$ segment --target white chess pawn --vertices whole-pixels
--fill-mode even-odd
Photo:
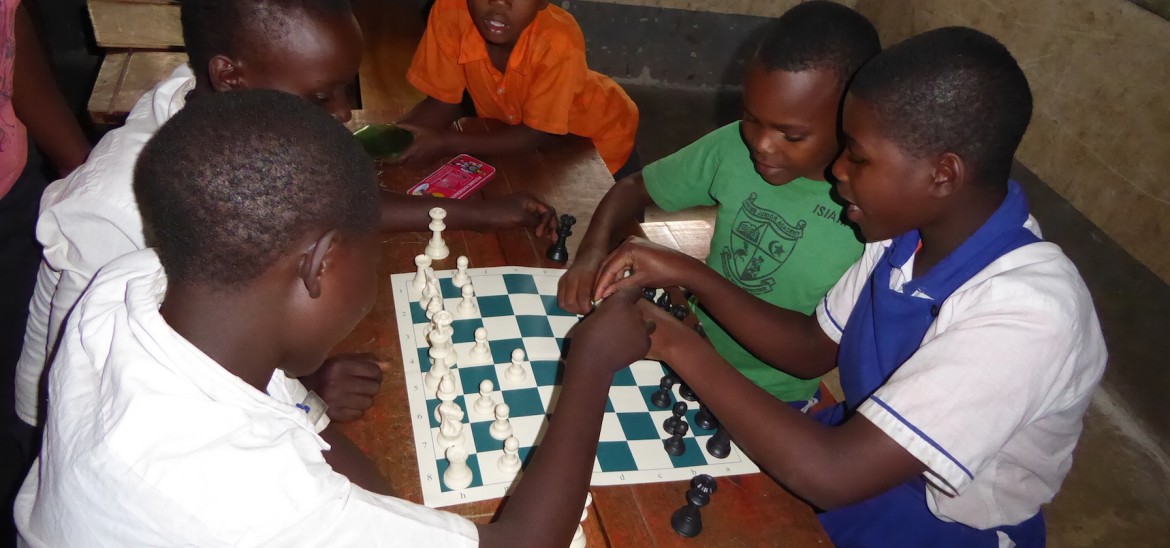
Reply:
[[[509,436],[504,440],[503,449],[503,455],[498,459],[497,464],[499,470],[503,473],[509,476],[513,476],[521,470],[522,462],[518,455],[519,447],[519,442],[515,437]]]
[[[469,259],[465,256],[459,256],[456,262],[457,270],[452,279],[452,283],[457,287],[463,287],[471,282],[470,277],[467,270],[469,266]]]
[[[493,397],[493,385],[492,381],[488,379],[483,379],[479,386],[479,396],[474,405],[476,412],[481,415],[491,415],[495,409],[496,403]]]
[[[447,449],[445,453],[448,463],[448,467],[443,476],[443,482],[449,489],[456,490],[466,489],[471,483],[473,478],[472,471],[466,462],[468,458],[467,450],[460,445],[456,445]]]
[[[436,420],[441,422],[444,413],[456,414],[457,413],[462,413],[462,409],[454,401],[457,395],[453,376],[449,373],[440,380],[437,397],[441,401],[440,405],[436,407],[434,414]]]
[[[510,408],[506,403],[499,403],[495,409],[495,416],[496,420],[489,426],[489,433],[493,439],[502,441],[511,436],[513,431],[509,418]]]
[[[445,348],[439,347],[440,348],[433,347],[427,352],[432,361],[432,365],[424,377],[424,384],[428,394],[432,393],[436,393],[443,378],[449,374],[450,368],[447,361],[448,353]],[[433,330],[432,333],[437,333]]]
[[[527,372],[523,365],[525,354],[524,349],[517,348],[512,351],[511,358],[511,363],[505,370],[505,375],[508,380],[514,383],[522,382],[527,377]]]
[[[436,295],[430,299],[426,305],[425,314],[428,319],[433,319],[435,314],[444,310],[443,300],[440,295]]]
[[[474,287],[470,284],[466,284],[461,287],[462,299],[455,310],[460,316],[465,318],[470,317],[474,317],[478,312],[478,307],[475,298]]]
[[[447,214],[445,210],[439,207],[435,207],[430,210],[429,214],[431,219],[428,228],[432,231],[433,235],[426,247],[425,254],[433,259],[445,259],[449,254],[449,250],[443,239],[442,234],[446,227],[443,221]]]
[[[469,358],[476,362],[491,362],[492,358],[490,347],[487,341],[487,332],[485,328],[481,327],[476,329],[474,333],[475,343],[470,351]]]
[[[457,445],[462,442],[463,422],[464,412],[460,409],[456,408],[455,410],[445,410],[440,421],[439,434],[437,441],[438,445],[444,449]]]
[[[432,259],[424,254],[420,254],[415,257],[414,261],[417,268],[416,274],[412,281],[412,285],[414,289],[421,292],[425,287],[427,283],[426,269],[432,264]]]

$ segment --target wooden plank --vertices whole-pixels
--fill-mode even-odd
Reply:
[[[411,2],[376,0],[356,0],[353,5],[355,14],[363,30],[364,46],[363,59],[359,71],[359,79],[362,109],[408,109],[426,97],[407,82],[405,76],[425,27],[426,21],[420,8]]]
[[[183,46],[183,42],[179,3],[175,1],[161,0],[88,0],[88,7],[97,46],[112,48],[164,49]]]
[[[105,126],[116,126],[124,123],[126,117],[141,96],[171,74],[175,68],[187,61],[186,54],[178,52],[138,51],[115,51],[107,54],[102,64],[88,104],[89,115],[95,124]]]
[[[110,115],[115,110],[113,106],[124,77],[129,54],[125,52],[111,52],[106,54],[101,64],[87,107],[91,119],[95,125],[101,126],[118,124],[122,121]]]

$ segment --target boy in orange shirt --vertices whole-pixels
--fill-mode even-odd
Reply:
[[[400,123],[415,133],[414,145],[401,156],[402,161],[423,161],[454,153],[505,154],[538,148],[559,135],[570,134],[590,138],[610,171],[618,177],[638,170],[636,155],[632,155],[638,120],[637,107],[621,88],[610,79],[587,68],[582,31],[569,13],[545,0],[437,0],[431,11],[427,27],[407,75],[410,83],[429,96],[410,111]],[[450,129],[450,124],[462,116],[461,103],[464,91],[470,95],[478,116],[504,121],[512,127],[489,135],[461,133]]]

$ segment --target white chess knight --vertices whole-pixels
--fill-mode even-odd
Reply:
[[[508,380],[514,383],[522,382],[527,377],[527,371],[523,365],[525,358],[525,354],[524,350],[520,348],[515,348],[511,354],[511,364],[505,370],[505,375]]]
[[[444,220],[447,214],[443,208],[437,207],[431,209],[429,213],[431,220],[428,227],[434,234],[425,249],[425,254],[431,258],[437,260],[446,258],[449,254],[449,249],[443,239],[442,234],[446,227]]]
[[[516,475],[521,470],[522,462],[519,456],[519,441],[513,436],[509,436],[504,440],[503,449],[503,453],[497,462],[498,469],[503,473],[510,476]]]
[[[453,490],[459,490],[467,488],[471,484],[473,477],[473,472],[467,464],[468,455],[466,449],[460,445],[456,445],[447,449],[445,453],[448,463],[447,469],[443,475],[443,481],[446,486]]]
[[[457,396],[453,374],[447,373],[440,382],[437,393],[437,397],[441,402],[436,408],[434,412],[435,419],[441,422],[444,414],[462,414],[463,412],[459,405],[454,401]]]
[[[490,347],[487,341],[488,336],[485,328],[481,327],[475,330],[474,334],[475,342],[469,353],[469,358],[475,362],[491,362],[492,358]]]
[[[488,379],[483,379],[479,386],[479,396],[474,405],[476,412],[481,415],[491,415],[494,411],[496,403],[493,397],[493,391],[494,387],[492,381]]]
[[[444,449],[460,444],[462,440],[464,411],[457,407],[453,410],[447,408],[441,415],[439,434],[437,440],[438,446]]]
[[[421,292],[426,286],[428,279],[426,271],[432,262],[431,258],[424,254],[420,254],[415,257],[414,261],[417,268],[416,274],[412,281],[412,287],[416,290]]]
[[[452,283],[457,287],[461,288],[471,282],[470,277],[467,271],[470,262],[466,256],[459,256],[456,262],[457,266],[457,270],[452,279]]]
[[[496,420],[490,425],[489,430],[491,437],[497,440],[503,441],[512,435],[513,429],[509,419],[510,411],[510,407],[505,403],[499,403],[495,409],[495,416]]]
[[[461,287],[462,299],[456,308],[456,312],[461,318],[475,317],[478,313],[478,306],[475,299],[474,287],[469,283]]]

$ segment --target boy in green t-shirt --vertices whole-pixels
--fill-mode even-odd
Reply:
[[[718,205],[718,213],[707,265],[746,291],[778,307],[808,314],[859,255],[863,247],[852,228],[843,222],[842,206],[832,200],[825,173],[838,153],[837,124],[840,102],[850,76],[881,48],[873,25],[854,10],[828,2],[809,2],[793,7],[776,21],[749,65],[745,79],[743,120],[718,129],[672,155],[615,184],[599,206],[575,260],[559,284],[560,306],[580,314],[589,310],[591,293],[601,260],[621,242],[622,231],[651,203],[671,212],[699,205]],[[803,403],[814,396],[820,379],[799,379],[773,368],[764,350],[741,346],[736,335],[758,328],[734,318],[712,318],[700,305],[696,314],[717,351],[753,382],[784,401]]]

